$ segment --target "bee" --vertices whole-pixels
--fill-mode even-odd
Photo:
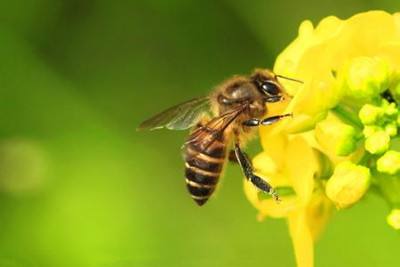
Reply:
[[[279,201],[279,196],[272,186],[264,179],[255,174],[249,156],[241,149],[252,136],[256,127],[270,125],[292,115],[288,114],[266,117],[268,112],[267,104],[284,100],[288,95],[277,78],[283,78],[298,82],[302,81],[274,74],[270,69],[256,69],[250,76],[234,76],[228,79],[218,86],[207,97],[195,98],[172,107],[139,124],[138,130],[166,128],[172,130],[183,130],[191,128],[190,134],[183,146],[183,152],[185,164],[185,179],[187,188],[193,200],[200,206],[206,203],[215,190],[227,159],[238,163],[242,170],[245,177],[258,189],[271,195],[275,200]]]

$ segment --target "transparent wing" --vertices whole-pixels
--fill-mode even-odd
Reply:
[[[230,124],[234,122],[237,117],[247,108],[247,105],[242,105],[230,111],[212,119],[208,123],[201,127],[196,129],[190,136],[185,145],[193,144],[202,148],[202,149],[206,149],[216,140],[220,138],[220,136],[224,134],[224,132]]]
[[[172,107],[146,120],[139,125],[138,130],[146,130],[144,129],[152,130],[162,128],[166,128],[172,130],[184,130],[190,128],[196,124],[202,116],[202,115],[210,110],[209,97],[205,97],[203,98],[198,98],[192,99]]]

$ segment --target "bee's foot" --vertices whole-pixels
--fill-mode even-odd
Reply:
[[[277,193],[272,187],[269,193],[276,202],[278,204],[282,201],[278,193]]]

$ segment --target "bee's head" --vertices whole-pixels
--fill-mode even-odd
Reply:
[[[266,102],[276,102],[280,101],[284,99],[284,91],[282,86],[278,81],[276,75],[271,71],[267,69],[256,69],[251,76],[251,79],[257,88],[265,97]]]

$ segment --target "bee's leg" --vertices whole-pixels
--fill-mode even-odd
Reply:
[[[266,102],[271,103],[280,102],[278,101],[283,101],[284,99],[284,97],[282,96],[270,96],[272,97],[268,97],[266,100]]]
[[[236,164],[239,164],[235,151],[235,149],[234,151],[233,149],[229,151],[228,158],[229,162]],[[242,151],[242,152],[248,159],[248,156],[246,152]]]
[[[277,201],[280,201],[279,196],[277,192],[275,191],[271,185],[261,178],[253,173],[253,168],[250,160],[247,155],[241,149],[238,143],[236,143],[235,146],[235,154],[238,162],[246,178],[255,186],[260,190],[269,194]]]
[[[239,163],[236,156],[235,152],[236,151],[232,149],[232,150],[229,151],[228,158],[229,162],[237,164]]]
[[[262,125],[270,125],[279,121],[284,118],[293,116],[291,115],[293,114],[285,114],[281,115],[278,115],[266,118],[261,120],[256,118],[254,118],[247,120],[242,123],[245,126],[250,127],[254,127]]]
[[[220,94],[217,99],[220,104],[226,105],[230,105],[234,104],[241,103],[244,101],[248,100],[248,98],[247,97],[239,98],[233,98],[235,99],[228,98],[221,94]]]

